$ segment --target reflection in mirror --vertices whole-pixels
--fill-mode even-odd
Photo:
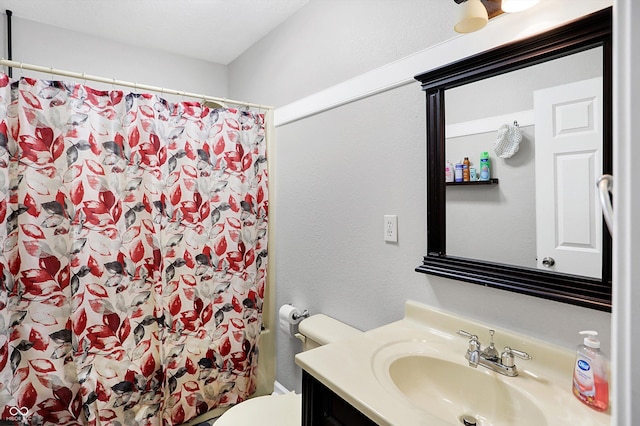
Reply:
[[[606,8],[534,36],[518,40],[417,75],[426,96],[427,164],[427,252],[416,271],[424,273],[596,309],[611,311],[611,268],[612,262],[611,239],[594,198],[597,174],[612,172],[612,8]],[[487,185],[478,183],[446,183],[445,164],[468,157],[477,170],[481,151],[491,153],[492,177],[500,180]],[[492,148],[500,126],[513,124],[516,119],[524,137],[518,152],[509,158],[498,157]]]
[[[446,219],[447,255],[598,278],[602,277],[602,220],[593,183],[602,172],[602,101],[603,47],[598,47],[532,66],[445,90],[446,159],[454,165],[467,157],[478,172],[481,152],[488,151],[491,157],[491,177],[499,179],[499,185],[465,186],[446,186]],[[509,158],[500,158],[493,149],[501,125],[512,125],[515,120],[522,135],[518,151]],[[556,152],[558,146],[569,146],[571,151]]]

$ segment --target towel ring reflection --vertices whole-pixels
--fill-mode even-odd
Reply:
[[[613,177],[608,174],[603,174],[598,180],[596,184],[599,190],[599,195],[600,201],[602,208],[602,212],[607,226],[612,237],[614,236],[613,221],[613,210],[610,195],[609,197],[609,192],[612,191],[613,183]]]

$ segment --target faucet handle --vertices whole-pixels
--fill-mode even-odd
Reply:
[[[478,336],[474,334],[472,334],[463,330],[459,330],[456,332],[460,335],[461,335],[470,339],[469,344],[469,350],[480,350],[481,348],[481,344],[479,340],[478,341]]]
[[[471,340],[479,341],[478,340],[478,336],[470,333],[463,330],[457,330],[457,334],[468,338]]]
[[[506,346],[501,356],[501,361],[504,366],[511,367],[515,366],[514,355],[526,360],[532,359],[532,357],[526,352],[510,348],[510,347]]]

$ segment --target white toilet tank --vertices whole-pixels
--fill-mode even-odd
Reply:
[[[295,335],[303,342],[303,351],[309,350],[330,343],[358,336],[362,332],[335,319],[323,314],[317,314],[304,319],[299,325],[299,333]]]

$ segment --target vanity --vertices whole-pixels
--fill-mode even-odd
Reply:
[[[337,394],[309,373],[303,371],[303,399],[303,425],[342,425],[365,426],[374,426],[377,424],[357,409],[351,404]]]
[[[610,415],[592,410],[574,397],[571,390],[574,352],[501,328],[446,313],[416,302],[407,301],[404,319],[364,333],[359,337],[326,345],[297,355],[296,362],[303,370],[303,425],[382,425],[393,426],[454,425],[470,424],[499,426],[592,425],[610,425]],[[490,346],[490,330],[494,330],[495,346],[500,353],[507,347],[527,353],[532,359],[516,358],[517,376],[510,377],[483,366],[471,367],[466,356],[471,339],[459,334],[459,329],[476,336],[483,350]]]

